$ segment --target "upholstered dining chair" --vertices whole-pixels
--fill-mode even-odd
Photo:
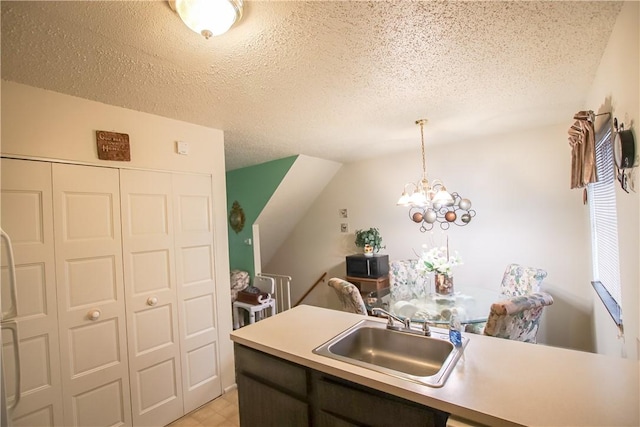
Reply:
[[[533,267],[522,266],[518,264],[513,263],[508,265],[504,273],[501,285],[501,293],[510,296],[521,296],[539,292],[541,283],[548,273],[545,270]]]
[[[524,266],[514,263],[508,265],[503,275],[501,286],[501,293],[505,298],[523,296],[529,295],[540,291],[540,285],[547,274],[545,270],[533,267]],[[487,323],[478,323],[476,324],[468,324],[464,327],[466,332],[477,334],[482,334]]]
[[[484,328],[484,335],[532,343],[536,343],[537,332],[538,332],[540,320],[544,307],[553,304],[553,299],[551,295],[545,292],[538,292],[527,295],[510,297],[504,300],[491,304],[490,313]]]
[[[417,269],[418,259],[410,259],[406,260],[391,260],[389,266],[389,284],[391,299],[394,301],[408,301],[415,298],[424,298],[429,291],[428,286],[428,279]]]
[[[340,301],[344,311],[350,312],[367,316],[367,310],[359,290],[355,285],[345,280],[338,278],[331,278],[328,282],[328,286],[332,287],[335,291]]]

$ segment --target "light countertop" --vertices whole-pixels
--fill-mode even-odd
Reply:
[[[458,418],[493,426],[640,426],[639,362],[583,352],[470,334],[464,334],[471,341],[443,387],[435,388],[404,380],[312,353],[312,350],[362,320],[362,316],[334,310],[302,305],[232,332],[230,337],[233,341],[298,364],[447,412]]]

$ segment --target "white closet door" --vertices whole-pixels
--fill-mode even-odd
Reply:
[[[182,372],[185,414],[222,394],[219,366],[218,330],[216,324],[213,238],[212,213],[211,178],[206,176],[174,174],[173,179],[176,261],[180,324],[180,337],[182,353]]]
[[[114,169],[62,164],[53,164],[54,221],[60,338],[65,426],[110,426],[131,425],[131,414],[127,354],[121,244],[119,185],[118,171]]]
[[[171,175],[167,173],[127,170],[122,170],[120,174],[122,215],[125,291],[128,333],[128,345],[133,414],[133,425],[138,426],[164,426],[183,415],[183,410],[175,269],[173,233],[172,188]]]
[[[62,405],[55,276],[51,179],[51,163],[8,159],[1,159],[1,226],[12,240],[16,267],[17,297],[17,321],[19,330],[21,362],[21,400],[13,413],[14,427],[26,427],[63,425],[63,409]],[[14,342],[5,338],[2,355],[5,366],[5,380],[9,397],[13,398],[15,383],[15,370],[13,348]],[[7,262],[3,245],[2,268],[2,302],[4,311],[9,300],[7,291],[8,275]]]

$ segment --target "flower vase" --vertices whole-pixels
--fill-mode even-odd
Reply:
[[[439,273],[435,273],[435,290],[437,294],[442,295],[452,295],[454,291],[453,288],[453,276],[448,275]]]
[[[373,257],[373,251],[374,249],[372,245],[366,244],[364,247],[364,255],[367,257]]]

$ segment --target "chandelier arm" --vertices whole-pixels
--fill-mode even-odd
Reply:
[[[448,230],[450,227],[450,223],[448,222],[441,222],[440,224],[440,228],[443,230]]]

